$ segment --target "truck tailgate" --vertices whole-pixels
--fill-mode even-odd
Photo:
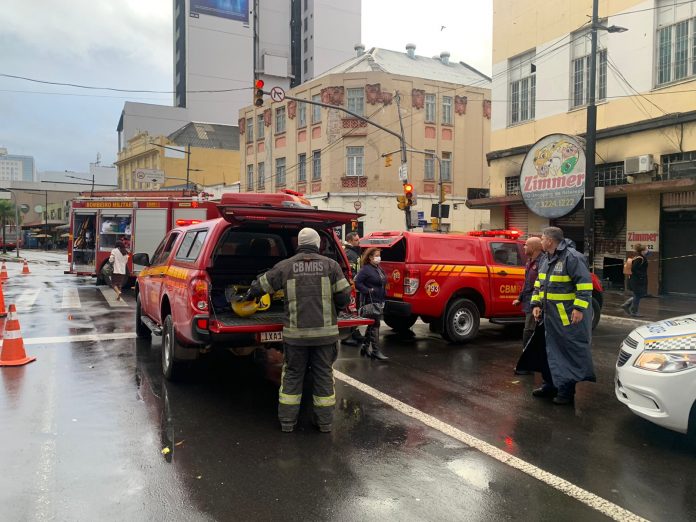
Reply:
[[[270,311],[255,314],[249,317],[242,318],[231,312],[216,313],[214,317],[211,317],[209,326],[210,332],[214,334],[251,333],[282,331],[283,327],[284,311]],[[338,321],[338,325],[340,329],[372,324],[373,320],[357,316],[350,316],[340,315]]]

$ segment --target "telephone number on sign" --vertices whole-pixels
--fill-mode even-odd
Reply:
[[[538,208],[553,208],[574,206],[577,203],[572,199],[560,199],[558,200],[545,200],[538,202]]]

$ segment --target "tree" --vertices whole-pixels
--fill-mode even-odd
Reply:
[[[15,205],[9,200],[0,200],[0,218],[2,225],[2,240],[3,246],[2,248],[3,254],[7,254],[6,229],[6,223],[8,216],[13,223],[15,220]],[[18,242],[19,238],[18,231],[18,227],[15,227],[15,241]]]

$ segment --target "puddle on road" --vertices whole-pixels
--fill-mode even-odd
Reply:
[[[478,462],[474,462],[468,459],[460,459],[451,461],[447,464],[447,468],[461,478],[470,486],[478,490],[485,490],[489,489],[491,480],[489,475],[488,470],[482,468]]]

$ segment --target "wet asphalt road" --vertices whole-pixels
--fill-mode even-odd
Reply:
[[[222,354],[195,368],[183,383],[167,383],[160,377],[158,337],[150,345],[133,339],[133,296],[126,297],[126,306],[118,306],[109,293],[96,289],[91,280],[63,274],[56,255],[49,263],[31,263],[32,276],[19,277],[20,266],[8,265],[11,278],[5,285],[5,303],[16,302],[27,351],[39,359],[24,368],[0,368],[0,520],[486,520],[604,520],[606,516],[539,481],[397,411],[385,403],[338,380],[335,432],[320,435],[304,416],[295,434],[281,434],[276,421],[277,390],[256,365]],[[602,323],[594,335],[594,357],[599,383],[579,385],[575,410],[531,398],[534,377],[514,377],[511,370],[519,351],[519,341],[508,330],[485,324],[476,343],[466,346],[448,345],[422,325],[416,325],[414,337],[398,337],[383,327],[383,339],[390,361],[383,365],[358,357],[356,348],[343,347],[336,368],[347,375],[636,514],[652,520],[693,520],[696,515],[696,489],[693,479],[696,445],[684,436],[660,428],[634,416],[613,397],[613,370],[619,343],[630,327]],[[75,341],[73,337],[88,334],[107,336],[101,341]]]

